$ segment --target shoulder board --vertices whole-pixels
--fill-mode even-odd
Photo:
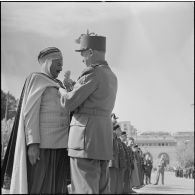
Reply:
[[[78,79],[78,80],[83,76],[88,74],[94,71],[95,67],[86,67],[88,68],[84,69]]]

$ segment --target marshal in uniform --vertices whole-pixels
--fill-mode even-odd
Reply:
[[[60,91],[62,99],[62,105],[68,110],[74,112],[70,126],[68,145],[68,153],[70,157],[72,193],[91,194],[109,193],[108,181],[109,179],[109,173],[108,162],[112,159],[113,145],[113,133],[111,115],[115,102],[117,90],[117,78],[106,61],[105,59],[106,45],[106,37],[96,35],[92,33],[87,33],[80,36],[78,40],[80,44],[81,48],[75,51],[80,52],[84,62],[87,67],[81,74],[72,91],[68,92],[61,88]]]

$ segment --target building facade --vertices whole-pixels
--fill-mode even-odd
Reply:
[[[133,125],[132,126],[130,121],[129,121],[123,121],[119,122],[119,124],[120,126],[123,132],[124,130],[126,132],[128,137],[136,137],[137,135],[137,130]]]
[[[135,143],[138,144],[138,145],[145,154],[149,154],[151,157],[153,161],[153,166],[157,168],[158,161],[162,154],[166,155],[167,167],[175,167],[178,165],[177,158],[177,147],[178,145],[183,143],[187,144],[190,140],[194,140],[194,132],[177,132],[173,134],[172,134],[168,132],[161,131],[157,132],[144,132],[138,135],[137,131],[138,130],[132,126],[134,125],[131,125],[130,121],[125,121],[121,122],[118,123],[121,127],[122,131],[126,131],[127,135],[127,137],[132,137],[135,139]]]

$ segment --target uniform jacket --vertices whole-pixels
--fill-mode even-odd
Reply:
[[[134,168],[134,152],[133,152],[131,147],[129,146],[127,146],[127,150],[129,158],[130,169],[133,170]]]
[[[148,159],[144,161],[144,168],[145,172],[149,173],[151,170],[153,166],[152,163],[152,161]]]
[[[119,168],[119,148],[118,144],[117,137],[116,133],[113,133],[113,160],[110,160],[109,163],[109,167],[112,167]]]
[[[111,114],[114,107],[116,97],[117,89],[117,79],[115,75],[111,70],[107,63],[105,61],[96,65],[96,66],[87,68],[81,75],[75,85],[73,90],[65,95],[65,108],[70,111],[74,111],[70,126],[69,139],[68,144],[69,156],[74,157],[86,158],[104,160],[110,160],[114,157],[112,156],[113,146],[113,131],[112,127]]]
[[[118,140],[119,152],[119,168],[127,168],[127,156],[126,151],[123,144],[125,144],[119,139],[121,138],[116,139]]]

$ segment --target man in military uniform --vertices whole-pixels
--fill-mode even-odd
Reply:
[[[125,194],[129,194],[131,192],[130,181],[130,175],[133,161],[132,163],[132,152],[131,148],[127,146],[127,135],[125,131],[123,131],[120,136],[123,146],[126,156],[125,155],[126,159],[125,158],[126,162],[126,168],[124,172],[124,188],[123,193]]]
[[[134,168],[134,163],[135,159],[134,152],[132,149],[132,147],[133,147],[135,143],[134,142],[134,138],[132,137],[128,137],[127,144],[129,150],[130,158],[131,166],[130,170],[129,181],[130,185],[129,186],[130,190],[130,194],[134,194],[137,192],[132,189],[133,185],[133,180],[132,175]]]
[[[158,183],[160,175],[161,173],[162,179],[162,185],[164,185],[164,169],[166,165],[165,157],[166,156],[162,155],[159,162],[157,170],[156,183],[153,185],[158,185]]]
[[[151,185],[151,179],[150,181],[151,176],[152,162],[149,155],[148,154],[145,156],[144,167],[145,179],[145,183],[146,185],[150,183]]]
[[[109,163],[109,190],[111,194],[117,194],[117,190],[118,178],[118,174],[119,162],[118,155],[119,157],[119,152],[117,140],[117,136],[115,132],[113,132],[113,160],[110,160]]]
[[[151,184],[151,177],[153,166],[153,162],[151,157],[150,155],[148,160],[149,164],[149,184]]]
[[[72,91],[68,92],[61,88],[59,91],[61,95],[61,104],[67,109],[74,112],[70,125],[70,128],[68,144],[68,153],[70,157],[71,173],[71,179],[72,193],[91,194],[109,193],[108,187],[109,173],[108,162],[113,158],[112,154],[113,150],[113,133],[111,115],[115,102],[117,90],[117,78],[105,60],[106,44],[106,37],[96,35],[93,33],[89,33],[85,34],[82,34],[77,41],[82,47],[78,51],[84,59],[83,61],[87,67],[82,73],[78,79]]]
[[[116,114],[112,114],[111,116],[113,125],[113,159],[109,161],[109,183],[110,193],[113,194],[117,194],[118,187],[117,189],[118,183],[118,178],[119,162],[119,148],[117,138],[118,140],[116,129],[120,127],[119,126],[116,119],[118,118],[114,115]]]
[[[118,176],[117,189],[117,194],[123,194],[124,192],[124,182],[125,172],[127,168],[127,155],[125,145],[122,141],[121,138],[122,131],[119,125],[118,126],[117,130],[116,128],[116,133],[118,138],[117,140],[119,151],[119,155],[118,160],[119,158]]]

